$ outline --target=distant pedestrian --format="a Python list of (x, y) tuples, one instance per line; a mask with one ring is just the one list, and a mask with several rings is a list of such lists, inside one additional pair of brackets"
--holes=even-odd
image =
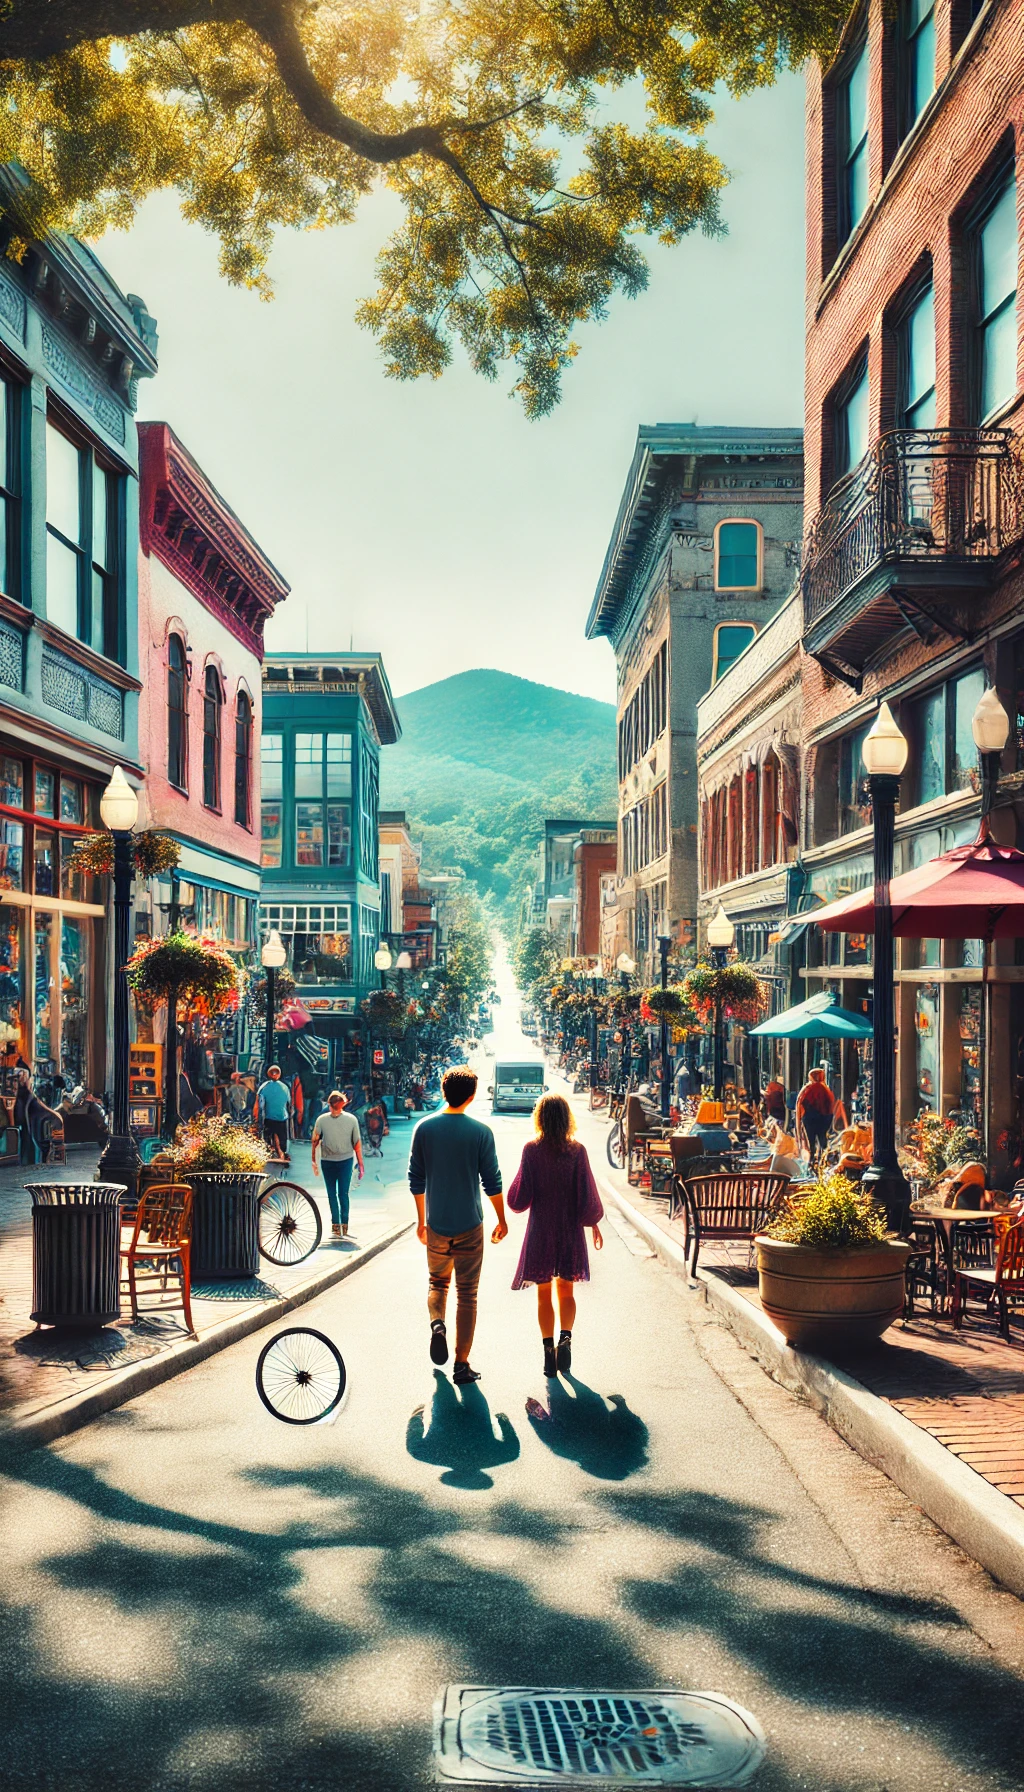
[(764, 1087), (762, 1098), (765, 1118), (774, 1121), (779, 1125), (785, 1127), (788, 1118), (785, 1089), (783, 1083), (777, 1079), (772, 1079)]
[(428, 1312), (431, 1324), (430, 1359), (438, 1366), (448, 1361), (445, 1315), (448, 1293), (454, 1271), (457, 1298), (454, 1382), (461, 1386), (479, 1380), (469, 1361), (477, 1317), (477, 1293), (483, 1258), (484, 1234), (481, 1186), (491, 1201), (498, 1221), (490, 1237), (497, 1244), (507, 1235), (501, 1177), (492, 1129), (465, 1113), (476, 1094), (478, 1079), (472, 1070), (462, 1067), (448, 1070), (441, 1082), (447, 1107), (418, 1125), (413, 1137), (408, 1177), (418, 1214), (417, 1238), (426, 1247), (429, 1275)]
[(332, 1216), (332, 1234), (334, 1238), (346, 1237), (349, 1231), (350, 1191), (353, 1163), (358, 1164), (358, 1177), (362, 1180), (364, 1172), (360, 1127), (357, 1118), (346, 1110), (345, 1095), (335, 1089), (327, 1098), (327, 1112), (320, 1114), (314, 1124), (312, 1134), (312, 1167), (314, 1176), (318, 1175), (318, 1154), (322, 1152), (322, 1168)]
[(258, 1087), (256, 1102), (258, 1119), (262, 1126), (264, 1140), (271, 1149), (271, 1162), (288, 1163), (288, 1120), (292, 1109), (287, 1086), (281, 1081), (281, 1068), (275, 1064), (268, 1067), (266, 1080)]
[[(584, 1228), (591, 1227), (595, 1250), (604, 1244), (598, 1223), (604, 1212), (585, 1147), (574, 1139), (574, 1118), (565, 1098), (550, 1093), (539, 1100), (534, 1113), (535, 1139), (524, 1146), (519, 1170), (507, 1194), (510, 1209), (530, 1215), (518, 1265), (512, 1284), (514, 1290), (536, 1284), (539, 1321), (544, 1353), (544, 1376), (570, 1372), (572, 1332), (576, 1313), (574, 1283), (589, 1280), (590, 1269)], [(553, 1282), (556, 1288), (561, 1331), (556, 1349), (554, 1339)]]
[(833, 1120), (836, 1103), (831, 1089), (826, 1080), (827, 1066), (816, 1066), (810, 1072), (808, 1081), (800, 1091), (796, 1106), (796, 1119), (798, 1138), (802, 1132), (805, 1139), (809, 1156), (813, 1161), (824, 1152)]

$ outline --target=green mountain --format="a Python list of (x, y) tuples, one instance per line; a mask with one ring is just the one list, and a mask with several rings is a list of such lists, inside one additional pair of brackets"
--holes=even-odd
[(616, 816), (615, 706), (483, 668), (461, 673), (397, 699), (404, 738), (381, 753), (381, 807), (406, 810), (414, 836), (424, 842), (424, 869), (435, 870), (457, 865), (500, 902), (516, 902), (521, 887), (533, 874), (543, 819), (556, 815), (604, 819)]

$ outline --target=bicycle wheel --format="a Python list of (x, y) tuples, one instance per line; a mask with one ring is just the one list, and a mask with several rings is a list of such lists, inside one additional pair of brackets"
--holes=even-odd
[(307, 1328), (295, 1328), (278, 1333), (264, 1348), (257, 1363), (256, 1384), (261, 1401), (276, 1418), (291, 1424), (309, 1424), (325, 1417), (337, 1407), (344, 1394), (347, 1379), (344, 1362), (335, 1345), (323, 1334)]
[(610, 1129), (607, 1137), (606, 1146), (608, 1161), (613, 1168), (622, 1169), (625, 1164), (625, 1137), (624, 1128), (621, 1120), (617, 1120)]
[(281, 1181), (271, 1185), (260, 1197), (258, 1221), (258, 1238), (260, 1254), (276, 1266), (291, 1266), (302, 1261), (318, 1248), (322, 1235), (322, 1220), (318, 1206), (306, 1190), (294, 1183)]

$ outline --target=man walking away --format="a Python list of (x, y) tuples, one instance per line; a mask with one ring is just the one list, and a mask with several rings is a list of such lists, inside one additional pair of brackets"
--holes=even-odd
[(806, 1139), (809, 1156), (813, 1162), (824, 1152), (832, 1122), (836, 1101), (826, 1080), (827, 1066), (817, 1066), (810, 1071), (809, 1079), (799, 1093), (796, 1108), (796, 1119), (798, 1134), (802, 1131)]
[(418, 1214), (417, 1238), (426, 1246), (429, 1276), (428, 1312), (431, 1323), (430, 1357), (437, 1366), (449, 1358), (444, 1315), (453, 1271), (457, 1297), (455, 1362), (452, 1381), (461, 1386), (480, 1379), (468, 1362), (476, 1324), (477, 1293), (483, 1258), (484, 1238), (481, 1186), (492, 1202), (498, 1222), (492, 1233), (493, 1244), (507, 1236), (501, 1178), (492, 1129), (465, 1113), (476, 1094), (478, 1077), (468, 1068), (448, 1069), (442, 1080), (446, 1109), (419, 1124), (413, 1138), (408, 1177)]
[(332, 1215), (332, 1234), (334, 1238), (347, 1237), (349, 1229), (349, 1194), (353, 1163), (357, 1161), (359, 1180), (363, 1179), (364, 1169), (359, 1123), (355, 1116), (347, 1112), (344, 1094), (336, 1089), (329, 1094), (327, 1112), (321, 1114), (314, 1123), (312, 1135), (312, 1167), (314, 1176), (318, 1175), (318, 1152), (322, 1151), (323, 1173)]
[(288, 1163), (288, 1120), (292, 1109), (287, 1087), (281, 1080), (281, 1068), (276, 1064), (268, 1067), (266, 1080), (261, 1084), (257, 1092), (257, 1111), (258, 1121), (262, 1126), (264, 1140), (271, 1149), (271, 1162)]

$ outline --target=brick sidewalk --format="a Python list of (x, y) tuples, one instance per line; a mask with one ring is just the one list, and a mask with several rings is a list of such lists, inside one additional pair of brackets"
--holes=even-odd
[[(962, 1332), (954, 1333), (949, 1318), (920, 1313), (905, 1325), (897, 1322), (875, 1346), (833, 1356), (834, 1363), (936, 1440), (1000, 1492), (1024, 1507), (1024, 1340), (1019, 1323), (1013, 1327), (1014, 1341), (1008, 1345), (999, 1335), (995, 1321), (980, 1319), (974, 1306)], [(747, 1269), (747, 1246), (703, 1242), (701, 1247), (700, 1270), (720, 1277), (759, 1309), (756, 1270)], [(666, 1200), (629, 1189), (624, 1175), (609, 1174), (635, 1207), (681, 1243), (682, 1227), (668, 1223)]]
[[(25, 1185), (50, 1179), (45, 1165), (0, 1168), (0, 1436), (8, 1426), (95, 1387), (126, 1368), (166, 1354), (188, 1337), (180, 1312), (129, 1319), (92, 1331), (70, 1332), (31, 1324), (32, 1246), (31, 1196)], [(306, 1187), (318, 1202), (324, 1226), (324, 1243), (308, 1260), (287, 1269), (263, 1262), (257, 1280), (197, 1286), (192, 1289), (193, 1318), (200, 1340), (233, 1315), (257, 1312), (336, 1264), (340, 1257), (352, 1262), (412, 1211), (405, 1176), (411, 1127), (399, 1121), (385, 1140), (381, 1158), (367, 1157), (365, 1181), (352, 1180), (351, 1241), (342, 1244), (330, 1242), (330, 1215), (322, 1179), (312, 1179), (309, 1144), (293, 1143), (291, 1165), (282, 1174)], [(98, 1154), (90, 1150), (69, 1151), (67, 1164), (53, 1168), (53, 1181), (91, 1181)]]

